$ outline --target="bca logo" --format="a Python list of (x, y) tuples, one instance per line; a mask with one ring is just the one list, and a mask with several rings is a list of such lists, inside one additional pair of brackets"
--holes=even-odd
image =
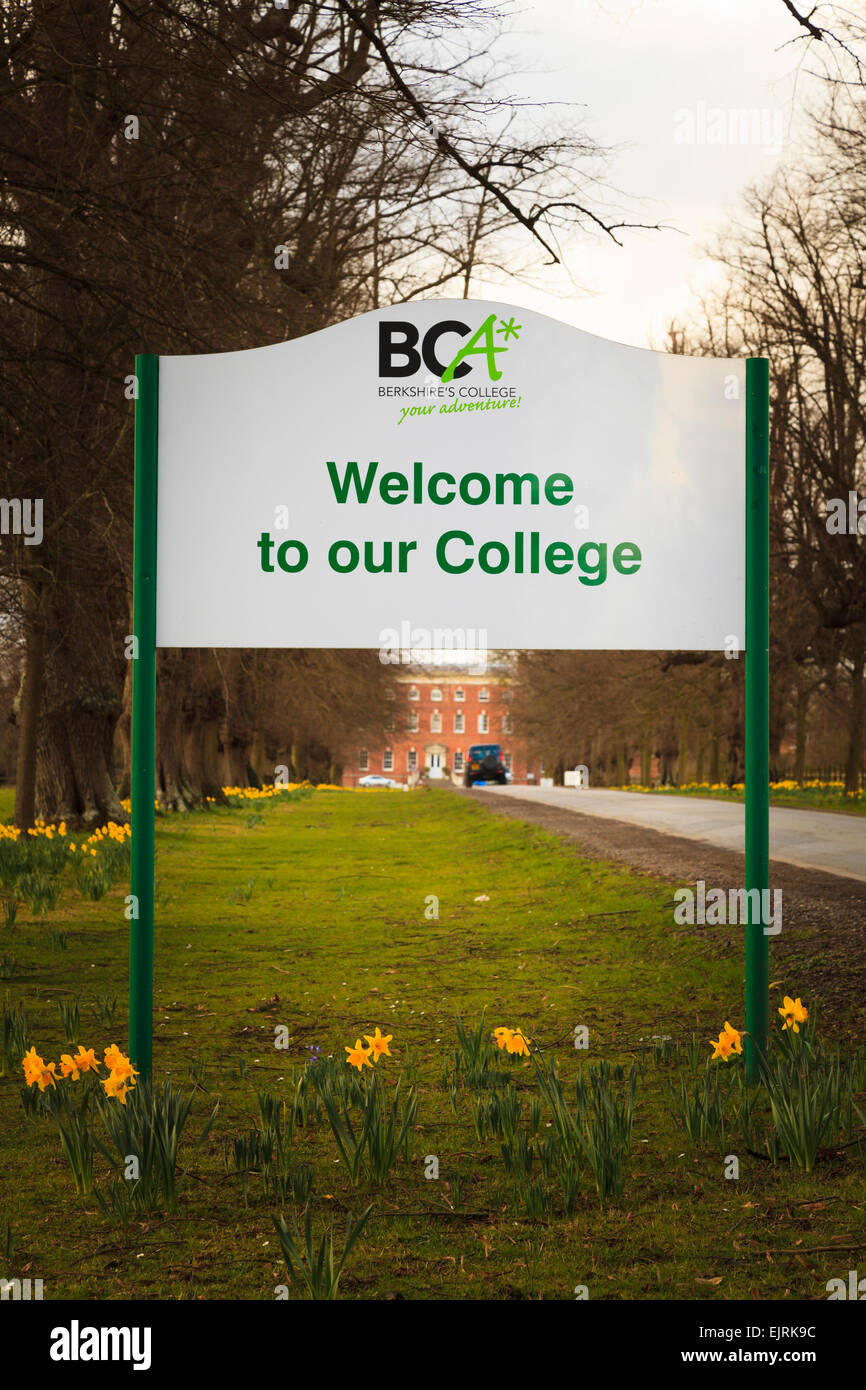
[[(419, 345), (420, 334), (417, 327), (409, 321), (384, 320), (379, 323), (379, 377), (410, 377), (419, 371), (423, 365), (446, 384), (453, 379), (467, 376), (473, 370), (466, 358), (481, 357), (485, 359), (490, 381), (497, 381), (503, 376), (497, 365), (497, 355), (507, 351), (510, 338), (518, 339), (522, 326), (516, 325), (513, 318), (497, 321), (497, 314), (491, 314), (474, 333), (469, 325), (457, 320), (443, 320), (429, 327)], [(447, 351), (439, 342), (448, 335), (456, 335), (465, 340), (453, 354), (453, 341)]]

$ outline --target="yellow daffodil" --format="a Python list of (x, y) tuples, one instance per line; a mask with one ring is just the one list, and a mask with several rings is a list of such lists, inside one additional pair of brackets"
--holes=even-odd
[(512, 1029), (504, 1027), (498, 1027), (493, 1030), (493, 1034), (496, 1039), (498, 1047), (502, 1050), (508, 1046), (513, 1035)]
[(101, 1083), (105, 1091), (107, 1096), (118, 1099), (124, 1106), (126, 1102), (127, 1084), (124, 1078), (112, 1072), (110, 1076)]
[(102, 1064), (96, 1058), (94, 1049), (85, 1049), (80, 1043), (74, 1059), (75, 1064), (81, 1072), (95, 1071), (99, 1070)]
[(374, 1035), (364, 1035), (366, 1041), (369, 1045), (369, 1051), (372, 1058), (373, 1062), (377, 1062), (380, 1056), (391, 1056), (390, 1050), (388, 1045), (392, 1039), (393, 1035), (389, 1035), (383, 1036), (378, 1025), (375, 1029)]
[(741, 1055), (742, 1051), (741, 1033), (733, 1027), (727, 1020), (724, 1025), (724, 1034), (730, 1038), (734, 1052)]
[(105, 1060), (112, 1076), (125, 1082), (130, 1086), (135, 1086), (135, 1079), (138, 1074), (135, 1070), (130, 1059), (120, 1052), (121, 1051), (114, 1045), (105, 1051)]
[(350, 1047), (345, 1047), (347, 1054), (347, 1063), (357, 1068), (360, 1072), (364, 1065), (371, 1066), (369, 1052), (362, 1045), (360, 1036), (356, 1041), (354, 1048)]
[(506, 1042), (507, 1049), (510, 1054), (514, 1054), (530, 1056), (528, 1044), (530, 1040), (524, 1035), (520, 1029), (516, 1029), (511, 1033)]
[(128, 1086), (135, 1086), (138, 1074), (129, 1058), (122, 1058), (118, 1062), (112, 1069), (111, 1074), (127, 1082)]
[(77, 1081), (80, 1079), (80, 1072), (75, 1060), (70, 1054), (61, 1054), (60, 1068), (62, 1076)]
[(785, 995), (783, 1005), (778, 1008), (778, 1012), (783, 1018), (783, 1029), (791, 1028), (794, 1033), (799, 1033), (799, 1024), (805, 1022), (808, 1018), (808, 1012), (802, 1003), (799, 997), (795, 1000)]
[(52, 1062), (47, 1064), (36, 1054), (35, 1047), (31, 1047), (23, 1060), (26, 1081), (28, 1086), (38, 1084), (40, 1092), (44, 1092), (48, 1084), (56, 1088), (56, 1063)]
[(28, 1086), (34, 1083), (44, 1067), (43, 1059), (36, 1054), (35, 1046), (32, 1046), (22, 1059), (22, 1064)]
[(729, 1035), (723, 1031), (719, 1036), (717, 1041), (711, 1039), (711, 1044), (714, 1049), (711, 1060), (720, 1058), (727, 1061), (733, 1050), (733, 1042)]

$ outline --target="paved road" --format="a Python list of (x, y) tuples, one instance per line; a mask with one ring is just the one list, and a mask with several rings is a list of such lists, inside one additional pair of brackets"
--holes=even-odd
[[(744, 805), (710, 798), (642, 794), (601, 789), (541, 788), (518, 785), (501, 787), (492, 785), (476, 788), (479, 795), (515, 798), (637, 825), (665, 833), (706, 842), (729, 851), (744, 853)], [(770, 853), (772, 859), (866, 882), (866, 818), (796, 809), (770, 807)]]

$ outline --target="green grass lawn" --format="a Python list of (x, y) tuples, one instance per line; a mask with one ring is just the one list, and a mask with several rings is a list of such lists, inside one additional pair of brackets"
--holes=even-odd
[[(866, 815), (866, 795), (862, 791), (851, 794), (845, 793), (843, 784), (831, 783), (808, 783), (802, 786), (790, 781), (770, 784), (770, 804), (774, 806), (829, 811), (846, 814)], [(646, 787), (633, 784), (616, 788), (642, 794), (687, 796), (745, 802), (745, 786), (738, 784), (732, 787), (720, 784), (694, 783), (679, 787), (669, 786)]]
[[(341, 1298), (572, 1298), (579, 1284), (595, 1299), (823, 1299), (828, 1278), (845, 1277), (866, 1244), (864, 1163), (858, 1144), (824, 1153), (814, 1174), (749, 1153), (736, 1132), (701, 1149), (674, 1122), (667, 1087), (690, 1068), (685, 1050), (664, 1058), (642, 1050), (654, 1034), (706, 1044), (727, 1019), (742, 1027), (743, 955), (739, 930), (674, 928), (671, 884), (578, 856), (558, 838), (445, 792), (322, 792), (300, 800), (158, 820), (154, 1075), (196, 1089), (190, 1136), (220, 1102), (213, 1131), (190, 1163), (177, 1212), (134, 1218), (127, 1230), (76, 1191), (51, 1120), (24, 1115), (20, 1071), (0, 1079), (0, 1274), (43, 1278), (45, 1298), (271, 1298), (287, 1278), (271, 1216), (291, 1207), (266, 1194), (253, 1173), (246, 1203), (239, 1174), (224, 1164), (224, 1144), (256, 1127), (258, 1091), (284, 1097), (315, 1046), (343, 1061), (345, 1046), (380, 1024), (395, 1056), (379, 1063), (387, 1084), (403, 1068), (416, 1078), (420, 1110), (410, 1155), (381, 1187), (351, 1186), (326, 1119), (295, 1128), (295, 1158), (312, 1166), (314, 1227), (333, 1219), (340, 1239), (348, 1211), (374, 1210), (342, 1276)], [(496, 1137), (478, 1140), (472, 1118), (473, 1093), (463, 1082), (450, 1094), (457, 1014), (475, 1018), (485, 1008), (487, 1024), (519, 1026), (557, 1062), (568, 1096), (588, 1063), (641, 1061), (631, 1154), (622, 1202), (602, 1205), (585, 1170), (572, 1216), (562, 1214), (553, 1184), (552, 1210), (535, 1220), (516, 1201)], [(0, 937), (7, 1003), (26, 1002), (28, 1039), (46, 1059), (65, 1051), (57, 1001), (80, 997), (85, 1046), (126, 1045), (127, 931), (123, 884), (102, 900), (87, 903), (68, 887), (46, 924), (24, 915)], [(517, 1060), (512, 1075), (526, 1115), (536, 1088), (531, 1062)], [(119, 997), (114, 1027), (97, 1020), (91, 1001), (106, 994)], [(785, 986), (813, 1006), (808, 977), (794, 977), (788, 962)], [(574, 1050), (574, 1027), (589, 1027), (589, 1053)], [(739, 1156), (740, 1179), (724, 1179), (724, 1156)], [(289, 1027), (289, 1051), (275, 1050), (275, 1028)], [(424, 1178), (427, 1155), (439, 1158), (439, 1179)], [(66, 949), (52, 948), (50, 929), (66, 933)], [(538, 1138), (552, 1133), (543, 1107)]]

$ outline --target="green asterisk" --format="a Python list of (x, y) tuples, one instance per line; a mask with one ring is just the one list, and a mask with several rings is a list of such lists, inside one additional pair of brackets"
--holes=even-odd
[(504, 334), (507, 343), (509, 336), (518, 337), (519, 333), (522, 329), (522, 325), (515, 325), (513, 315), (508, 321), (500, 320), (502, 327), (496, 330), (498, 334)]

